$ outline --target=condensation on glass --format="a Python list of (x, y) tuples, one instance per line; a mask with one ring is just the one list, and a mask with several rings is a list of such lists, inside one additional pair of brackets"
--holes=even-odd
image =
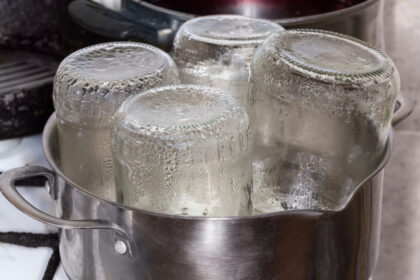
[(274, 34), (268, 38), (254, 56), (251, 68), (250, 88), (248, 97), (250, 116), (254, 134), (254, 194), (253, 201), (256, 213), (274, 212), (290, 209), (305, 209), (336, 210), (341, 209), (356, 188), (376, 167), (383, 155), (390, 129), (391, 119), (400, 85), (398, 72), (390, 59), (383, 53), (361, 41), (341, 34), (312, 30), (295, 30)]
[(175, 38), (172, 55), (178, 67), (180, 74), (180, 79), (182, 83), (202, 85), (216, 87), (222, 89), (236, 97), (245, 107), (248, 87), (249, 67), (252, 56), (257, 48), (272, 32), (285, 30), (280, 26), (272, 21), (241, 16), (227, 15), (215, 15), (196, 18), (188, 21), (182, 25)]
[(157, 88), (129, 98), (123, 104), (115, 115), (112, 131), (112, 153), (114, 162), (116, 183), (119, 201), (127, 205), (159, 213), (195, 216), (219, 216), (250, 215), (252, 210), (251, 201), (252, 176), (251, 139), (248, 115), (238, 101), (228, 94), (218, 89), (194, 85), (181, 85)]
[(115, 189), (110, 144), (110, 134), (113, 115), (124, 100), (132, 94), (161, 85), (178, 83), (178, 75), (176, 67), (169, 55), (154, 47), (145, 44), (121, 42), (115, 42), (91, 46), (80, 50), (72, 54), (63, 60), (57, 71), (54, 82), (54, 104), (57, 115), (61, 167), (68, 177), (78, 184), (97, 195), (111, 200), (115, 199)]

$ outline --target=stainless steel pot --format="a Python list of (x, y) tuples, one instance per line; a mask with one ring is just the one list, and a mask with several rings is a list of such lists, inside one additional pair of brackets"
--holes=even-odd
[[(185, 13), (151, 4), (147, 1), (135, 0), (121, 0), (121, 7), (117, 10), (113, 10), (88, 0), (75, 0), (70, 4), (69, 9), (72, 18), (79, 24), (89, 30), (108, 37), (120, 40), (130, 39), (139, 40), (158, 46), (164, 49), (170, 49), (175, 34), (181, 24), (197, 15)], [(367, 0), (353, 6), (339, 10), (320, 14), (290, 18), (271, 18), (267, 12), (267, 8), (262, 5), (264, 1), (252, 1), (252, 16), (265, 17), (273, 20), (286, 28), (310, 28), (323, 29), (343, 33), (382, 47), (383, 36), (382, 32), (383, 24), (381, 14), (381, 0)], [(239, 14), (250, 15), (246, 9), (234, 10)], [(228, 4), (233, 1), (224, 1)], [(206, 13), (215, 12), (210, 10)]]
[[(87, 192), (67, 178), (57, 166), (58, 158), (56, 119), (53, 114), (45, 128), (43, 138), (44, 152), (53, 170), (33, 166), (10, 170), (0, 175), (0, 189), (4, 196), (21, 211), (42, 222), (60, 228), (60, 253), (65, 270), (71, 279), (130, 279), (177, 280), (226, 280), (230, 279), (275, 280), (360, 280), (368, 279), (373, 273), (378, 255), (382, 198), (383, 169), (390, 157), (391, 139), (387, 146), (386, 153), (375, 171), (358, 186), (338, 212), (294, 210), (257, 216), (212, 218), (163, 215), (126, 207), (120, 204), (101, 199)], [(22, 179), (36, 176), (44, 176), (48, 179), (47, 188), (57, 208), (56, 218), (32, 207), (16, 190), (15, 183)]]

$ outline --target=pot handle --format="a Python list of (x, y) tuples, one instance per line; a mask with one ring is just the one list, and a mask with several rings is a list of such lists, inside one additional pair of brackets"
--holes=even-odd
[(161, 26), (157, 25), (156, 22), (164, 22), (167, 20), (154, 17), (153, 22), (156, 24), (150, 24), (150, 21), (139, 22), (129, 19), (119, 12), (107, 8), (100, 4), (87, 0), (74, 0), (68, 7), (70, 15), (76, 23), (90, 31), (114, 39), (125, 40), (132, 39), (137, 40), (160, 47), (164, 49), (170, 49), (174, 34), (174, 30), (163, 25)]
[(54, 190), (55, 182), (55, 176), (54, 172), (46, 168), (38, 166), (26, 166), (9, 170), (0, 175), (0, 190), (6, 199), (18, 209), (27, 215), (43, 223), (63, 229), (104, 229), (114, 231), (119, 238), (124, 240), (116, 240), (114, 246), (117, 253), (124, 254), (128, 251), (131, 257), (132, 255), (131, 245), (127, 233), (122, 228), (115, 224), (105, 220), (96, 219), (94, 220), (68, 220), (54, 217), (43, 212), (36, 208), (20, 195), (16, 188), (16, 181), (28, 178), (42, 176), (47, 178), (47, 188), (50, 192)]
[(407, 118), (413, 111), (414, 107), (412, 103), (406, 100), (400, 93), (397, 97), (397, 101), (396, 106), (392, 119), (392, 125), (396, 125)]

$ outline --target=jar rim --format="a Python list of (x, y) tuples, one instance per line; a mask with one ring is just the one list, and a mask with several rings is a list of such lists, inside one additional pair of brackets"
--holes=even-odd
[(185, 84), (181, 84), (179, 85), (168, 85), (150, 89), (138, 94), (128, 97), (123, 103), (115, 114), (113, 119), (114, 124), (120, 114), (129, 107), (135, 106), (135, 102), (139, 99), (161, 93), (167, 91), (173, 91), (173, 93), (181, 94), (190, 90), (203, 92), (203, 94), (212, 95), (216, 98), (215, 102), (220, 103), (224, 103), (224, 108), (210, 118), (192, 123), (185, 124), (156, 124), (144, 123), (140, 125), (133, 124), (130, 120), (130, 123), (120, 122), (121, 126), (125, 129), (138, 134), (140, 128), (144, 128), (148, 126), (152, 126), (158, 129), (164, 129), (166, 132), (182, 130), (186, 132), (194, 132), (202, 129), (206, 127), (210, 128), (222, 122), (231, 121), (231, 116), (237, 112), (241, 112), (247, 117), (245, 110), (234, 97), (220, 89), (206, 86)]
[(388, 80), (394, 73), (394, 64), (388, 56), (375, 47), (363, 41), (356, 38), (339, 33), (329, 31), (313, 29), (292, 29), (285, 32), (279, 32), (271, 35), (266, 41), (275, 40), (276, 45), (281, 40), (287, 36), (298, 34), (301, 35), (319, 35), (326, 36), (339, 40), (345, 44), (351, 44), (355, 47), (377, 58), (379, 63), (374, 67), (365, 71), (342, 71), (329, 69), (313, 64), (302, 62), (290, 55), (288, 55), (288, 51), (279, 47), (275, 48), (276, 59), (287, 65), (292, 72), (296, 72), (304, 76), (329, 83), (350, 84), (368, 84), (372, 82), (377, 83), (384, 80)]
[[(165, 68), (169, 68), (172, 61), (171, 57), (165, 52), (156, 47), (147, 44), (135, 42), (126, 42), (123, 41), (119, 42), (111, 42), (101, 43), (86, 47), (76, 51), (64, 58), (60, 64), (57, 70), (57, 75), (61, 72), (61, 70), (68, 65), (71, 61), (80, 56), (96, 50), (104, 50), (111, 47), (128, 47), (137, 48), (140, 50), (146, 50), (158, 56), (160, 61), (157, 61), (159, 65), (155, 68), (156, 72), (161, 72), (165, 70)], [(134, 70), (132, 75), (128, 75), (123, 77), (108, 78), (104, 77), (95, 77), (91, 75), (86, 75), (86, 73), (81, 73), (77, 71), (71, 71), (72, 78), (81, 79), (91, 82), (109, 82), (113, 83), (133, 78), (142, 77), (147, 77), (155, 75), (153, 71), (145, 72), (140, 74)]]
[[(272, 32), (285, 30), (282, 26), (272, 21), (266, 19), (254, 18), (238, 15), (210, 15), (208, 16), (203, 16), (192, 19), (183, 24), (181, 28), (184, 32), (193, 38), (194, 40), (216, 45), (236, 46), (255, 45), (261, 44)], [(235, 19), (248, 23), (247, 25), (249, 28), (249, 23), (253, 23), (261, 25), (261, 26), (266, 25), (265, 30), (258, 33), (251, 33), (243, 34), (244, 30), (242, 32), (239, 30), (236, 34), (225, 34), (224, 32), (232, 28), (232, 25), (228, 25), (228, 28), (219, 32), (212, 30), (200, 30), (198, 25), (200, 22), (216, 20), (233, 20)], [(225, 28), (227, 24), (218, 24), (219, 27)], [(240, 29), (240, 26), (236, 27)], [(230, 30), (231, 33), (233, 30)]]

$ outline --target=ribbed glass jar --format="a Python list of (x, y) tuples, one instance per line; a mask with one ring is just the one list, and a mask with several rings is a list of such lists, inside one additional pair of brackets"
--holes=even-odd
[(239, 100), (242, 105), (246, 106), (246, 99), (248, 87), (249, 69), (251, 59), (256, 49), (272, 32), (285, 30), (282, 27), (272, 21), (241, 16), (229, 15), (215, 15), (211, 16), (199, 17), (188, 21), (181, 26), (175, 38), (172, 55), (179, 69), (181, 83), (203, 85), (219, 88), (231, 94)]
[(116, 113), (112, 131), (112, 151), (115, 169), (115, 175), (119, 201), (127, 205), (160, 213), (194, 216), (230, 216), (251, 214), (252, 163), (251, 158), (251, 137), (248, 116), (243, 107), (230, 95), (218, 89), (194, 85), (180, 85), (153, 89), (127, 99)]
[(375, 168), (382, 156), (390, 132), (391, 120), (400, 84), (398, 72), (391, 60), (383, 53), (361, 41), (341, 34), (314, 30), (293, 30), (274, 34), (267, 39), (254, 56), (251, 68), (249, 99), (249, 110), (254, 133), (254, 157), (253, 161), (254, 177), (254, 206), (257, 213), (261, 212), (265, 213), (291, 209), (315, 209), (334, 210), (341, 206), (358, 184)]
[(55, 76), (53, 97), (58, 121), (58, 132), (61, 167), (68, 177), (94, 194), (111, 200), (115, 200), (115, 189), (110, 144), (110, 135), (112, 120), (112, 116), (126, 98), (136, 93), (161, 85), (178, 84), (178, 75), (176, 67), (169, 55), (159, 49), (145, 44), (124, 42), (113, 42), (96, 45), (82, 49), (66, 57), (60, 65)]

